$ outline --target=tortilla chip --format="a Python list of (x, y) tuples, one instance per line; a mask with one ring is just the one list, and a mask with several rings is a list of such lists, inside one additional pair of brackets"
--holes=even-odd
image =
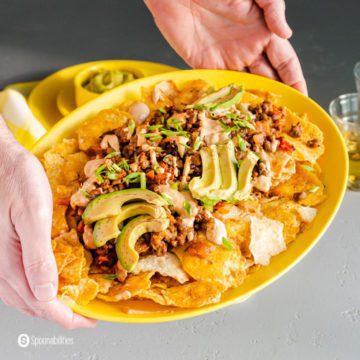
[(306, 197), (298, 201), (299, 204), (306, 206), (314, 206), (319, 204), (327, 198), (324, 194), (324, 186), (323, 184), (315, 173), (309, 171), (298, 165), (297, 165), (296, 169), (296, 173), (288, 180), (278, 185), (271, 190), (272, 194), (293, 199), (294, 194), (304, 192), (306, 193)]
[[(194, 243), (186, 250), (182, 259), (182, 264), (183, 268), (193, 279), (201, 281), (219, 283), (225, 288), (235, 287), (239, 285), (243, 282), (245, 274), (244, 265), (240, 252), (235, 245), (233, 251), (221, 246), (208, 242), (196, 243)], [(206, 255), (200, 257), (192, 251), (191, 246), (200, 244), (205, 248), (209, 248), (209, 251), (202, 251), (201, 253)]]
[(104, 133), (122, 126), (126, 124), (129, 119), (132, 118), (130, 114), (115, 108), (113, 109), (108, 109), (100, 111), (97, 115), (83, 123), (76, 131), (78, 138), (79, 148), (82, 150), (87, 150), (92, 146), (100, 144), (100, 138)]
[(178, 95), (174, 98), (174, 102), (175, 106), (180, 107), (182, 107), (186, 105), (195, 103), (198, 99), (205, 95), (207, 91), (210, 87), (209, 83), (203, 80), (199, 79), (195, 80), (194, 80), (187, 82)]
[(196, 281), (191, 283), (165, 289), (156, 288), (152, 288), (148, 290), (143, 290), (138, 293), (138, 297), (146, 299), (150, 299), (157, 303), (162, 305), (173, 306), (184, 308), (195, 308), (218, 302), (220, 301), (222, 292), (225, 291), (224, 287), (218, 283), (211, 283), (203, 281)]
[[(64, 285), (71, 285), (78, 284), (82, 277), (82, 272), (83, 268), (86, 264), (84, 249), (78, 238), (76, 231), (73, 228), (70, 232), (64, 233), (59, 236), (53, 240), (56, 244), (54, 254), (57, 261), (58, 270), (59, 274), (59, 282)], [(68, 254), (68, 257), (64, 256)]]
[(66, 216), (67, 206), (61, 205), (56, 205), (55, 203), (53, 210), (52, 227), (52, 231), (51, 236), (54, 237), (58, 236), (63, 233), (68, 231), (69, 230), (68, 225), (66, 220)]
[(264, 217), (260, 218), (253, 216), (251, 218), (251, 239), (249, 247), (253, 256), (255, 264), (259, 264), (265, 266), (269, 264), (271, 257), (278, 254), (286, 249), (285, 242), (283, 236), (283, 225), (281, 222)]
[(182, 283), (189, 281), (189, 278), (182, 268), (179, 259), (173, 254), (167, 252), (167, 253), (162, 256), (151, 255), (140, 258), (135, 268), (132, 273), (136, 274), (149, 271), (158, 273), (164, 276), (168, 276), (173, 278)]
[(107, 294), (114, 283), (114, 281), (106, 278), (106, 274), (93, 274), (89, 275), (89, 278), (92, 279), (97, 282), (97, 283), (99, 287), (99, 293), (103, 294)]
[(120, 283), (112, 286), (106, 294), (99, 294), (97, 298), (110, 302), (115, 302), (129, 299), (135, 296), (140, 292), (148, 289), (151, 287), (151, 283), (150, 279), (154, 273), (152, 272), (144, 272), (137, 275), (132, 275), (127, 277), (124, 284)]
[(78, 285), (69, 285), (61, 287), (60, 291), (63, 295), (68, 297), (74, 300), (77, 304), (82, 305), (87, 305), (92, 300), (96, 297), (99, 291), (99, 285), (93, 279), (85, 278), (81, 279)]
[(281, 97), (281, 96), (264, 90), (252, 89), (247, 89), (247, 92), (252, 94), (253, 95), (257, 96), (257, 97), (262, 99), (262, 101), (268, 101), (275, 105), (277, 105)]
[(83, 170), (85, 165), (89, 159), (87, 155), (83, 152), (76, 152), (78, 153), (70, 154), (65, 156), (65, 162), (61, 170), (61, 174), (63, 179), (63, 183), (67, 185), (73, 183), (85, 175)]
[(287, 199), (278, 199), (266, 202), (261, 204), (261, 210), (264, 215), (268, 218), (279, 221), (284, 224), (283, 235), (284, 235), (285, 243), (288, 244), (295, 240), (297, 234), (299, 233), (301, 224), (301, 220), (297, 210), (297, 208), (299, 205), (292, 201)]
[[(305, 115), (301, 116), (298, 115), (286, 108), (286, 118), (284, 124), (282, 124), (282, 128), (284, 128), (285, 132), (289, 132), (292, 125), (300, 124), (302, 128), (302, 133), (300, 138), (294, 138), (286, 134), (282, 135), (287, 142), (294, 146), (295, 150), (292, 155), (295, 160), (300, 161), (308, 161), (311, 163), (315, 163), (317, 160), (323, 153), (325, 149), (323, 142), (323, 134), (321, 130), (314, 124), (309, 121)], [(316, 140), (320, 141), (320, 146), (312, 148), (307, 145), (309, 141)]]

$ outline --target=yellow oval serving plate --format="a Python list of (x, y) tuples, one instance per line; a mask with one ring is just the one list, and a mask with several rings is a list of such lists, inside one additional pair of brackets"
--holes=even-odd
[(126, 100), (137, 100), (140, 96), (141, 88), (151, 86), (162, 80), (171, 79), (179, 86), (190, 80), (197, 79), (204, 79), (219, 87), (232, 83), (242, 85), (246, 88), (266, 90), (281, 95), (280, 104), (288, 107), (295, 112), (307, 113), (310, 121), (320, 127), (324, 134), (325, 153), (320, 159), (319, 163), (323, 171), (323, 178), (326, 188), (327, 198), (325, 202), (319, 206), (319, 212), (310, 229), (298, 237), (295, 242), (291, 243), (286, 251), (272, 258), (270, 265), (261, 269), (248, 277), (240, 287), (230, 290), (223, 295), (221, 302), (201, 308), (193, 309), (183, 309), (165, 308), (147, 301), (124, 301), (116, 303), (107, 303), (97, 299), (86, 306), (68, 304), (78, 313), (93, 318), (109, 321), (135, 323), (151, 323), (178, 320), (205, 314), (245, 300), (250, 296), (267, 286), (283, 275), (300, 261), (311, 249), (324, 233), (333, 219), (339, 207), (345, 192), (348, 169), (348, 161), (345, 145), (337, 128), (326, 112), (312, 100), (306, 97), (294, 89), (281, 83), (265, 78), (247, 73), (219, 70), (185, 70), (162, 74), (133, 81), (106, 93), (77, 109), (57, 123), (46, 135), (39, 140), (33, 149), (35, 155), (40, 156), (54, 143), (65, 137), (71, 137), (77, 127), (83, 122), (101, 110), (115, 106)]

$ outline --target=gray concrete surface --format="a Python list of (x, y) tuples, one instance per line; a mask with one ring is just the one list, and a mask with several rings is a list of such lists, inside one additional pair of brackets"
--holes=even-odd
[[(347, 193), (341, 208), (333, 223), (320, 242), (302, 262), (277, 282), (244, 303), (198, 318), (172, 323), (153, 325), (132, 325), (100, 323), (96, 329), (67, 331), (45, 321), (26, 317), (0, 303), (0, 359), (58, 359), (85, 360), (120, 359), (132, 360), (189, 359), (221, 360), (244, 359), (279, 359), (354, 360), (360, 357), (360, 193)], [(180, 67), (186, 67), (162, 38), (141, 1), (130, 0), (82, 1), (0, 0), (0, 87), (11, 82), (40, 78), (52, 71), (71, 64), (97, 59), (114, 58), (144, 59), (166, 63)], [(353, 91), (352, 67), (360, 58), (360, 4), (358, 0), (288, 0), (287, 5), (288, 18), (295, 31), (292, 41), (301, 59), (312, 97), (325, 107), (338, 94)], [(70, 337), (72, 345), (19, 348), (17, 338), (22, 332), (35, 337), (63, 336)]]

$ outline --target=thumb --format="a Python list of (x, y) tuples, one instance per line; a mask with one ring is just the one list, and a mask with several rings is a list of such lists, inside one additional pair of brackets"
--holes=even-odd
[(13, 213), (12, 220), (20, 240), (22, 252), (22, 259), (28, 284), (35, 297), (40, 301), (49, 301), (55, 298), (57, 294), (58, 278), (56, 263), (52, 250), (51, 243), (51, 233), (52, 211), (51, 191), (42, 167), (37, 159), (29, 154), (29, 157), (25, 160), (27, 170), (31, 168), (31, 176), (20, 176), (21, 182), (20, 199), (21, 197), (21, 209)]
[(288, 24), (286, 20), (285, 13), (285, 4), (284, 0), (255, 0), (258, 6), (264, 11), (264, 15), (266, 23), (270, 31), (274, 33), (280, 37), (286, 39), (290, 38), (292, 34), (292, 31)]

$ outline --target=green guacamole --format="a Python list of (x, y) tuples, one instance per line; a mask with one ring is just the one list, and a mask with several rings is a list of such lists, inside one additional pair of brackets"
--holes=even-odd
[(86, 89), (92, 92), (100, 94), (110, 90), (114, 88), (127, 82), (132, 81), (136, 79), (135, 75), (127, 71), (117, 70), (110, 70), (102, 69), (94, 73), (81, 85)]

